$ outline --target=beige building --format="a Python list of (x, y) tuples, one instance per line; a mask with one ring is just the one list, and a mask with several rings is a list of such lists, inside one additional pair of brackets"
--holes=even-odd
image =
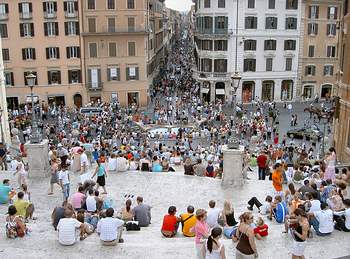
[[(345, 11), (344, 12), (345, 15), (343, 20), (344, 30), (343, 28), (342, 47), (342, 51), (340, 61), (340, 68), (341, 72), (337, 87), (335, 90), (335, 95), (339, 97), (339, 102), (337, 106), (336, 114), (336, 118), (334, 124), (334, 142), (337, 153), (337, 157), (341, 162), (349, 163), (350, 159), (350, 16), (348, 3), (344, 6)], [(347, 3), (348, 1), (344, 1)]]
[(342, 17), (342, 0), (336, 0), (332, 1), (324, 0), (306, 0), (303, 5), (302, 16), (299, 61), (299, 65), (298, 72), (299, 76), (297, 92), (297, 96), (300, 96), (304, 99), (312, 99), (316, 96), (323, 98), (331, 96), (339, 69), (339, 61), (340, 49), (338, 43), (341, 36), (341, 25), (340, 21)]
[(164, 33), (166, 22), (164, 1), (154, 0), (145, 1), (133, 0), (118, 1), (114, 0), (48, 0), (44, 1), (34, 0), (5, 0), (0, 2), (0, 34), (3, 39), (3, 55), (4, 59), (6, 90), (9, 109), (30, 101), (30, 92), (24, 76), (31, 71), (37, 76), (37, 84), (34, 88), (35, 98), (38, 102), (64, 104), (71, 106), (80, 106), (94, 100), (100, 99), (108, 102), (117, 97), (122, 105), (136, 103), (141, 106), (145, 106), (148, 101), (148, 88), (165, 54), (163, 50), (164, 39), (173, 37)]

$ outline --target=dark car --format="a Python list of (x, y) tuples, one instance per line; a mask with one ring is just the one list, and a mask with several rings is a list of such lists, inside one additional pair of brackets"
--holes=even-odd
[(323, 132), (315, 125), (311, 125), (313, 126), (293, 129), (287, 131), (287, 135), (289, 138), (302, 139), (303, 139), (305, 135), (305, 138), (307, 140), (317, 139), (319, 141), (321, 140), (323, 136)]

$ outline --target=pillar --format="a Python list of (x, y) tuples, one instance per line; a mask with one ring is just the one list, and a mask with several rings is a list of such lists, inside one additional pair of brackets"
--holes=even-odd
[(45, 178), (49, 176), (50, 174), (49, 156), (48, 155), (49, 152), (48, 141), (49, 140), (45, 139), (40, 143), (36, 144), (32, 144), (29, 142), (25, 143), (25, 148), (27, 153), (27, 157), (29, 168), (29, 178)]
[(281, 101), (281, 96), (282, 84), (282, 80), (277, 79), (277, 80), (274, 81), (274, 101)]
[(243, 177), (243, 161), (244, 147), (242, 146), (241, 145), (239, 149), (228, 149), (226, 145), (222, 148), (223, 154), (223, 174), (222, 181), (221, 185), (225, 187), (230, 186), (239, 186), (243, 185), (244, 182)]
[(215, 87), (215, 83), (214, 81), (210, 81), (210, 102), (214, 102), (215, 101), (216, 91)]

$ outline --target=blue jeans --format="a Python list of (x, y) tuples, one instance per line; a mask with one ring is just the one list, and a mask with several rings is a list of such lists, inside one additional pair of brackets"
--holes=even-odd
[(85, 222), (89, 223), (90, 224), (95, 228), (97, 227), (98, 219), (98, 217), (96, 216), (88, 216), (85, 218)]
[(315, 218), (313, 218), (309, 220), (310, 225), (312, 225), (318, 236), (326, 236), (332, 234), (330, 233), (321, 233), (319, 230), (319, 223), (317, 219)]
[(63, 187), (63, 194), (64, 200), (68, 199), (70, 191), (70, 184), (68, 183), (69, 184), (64, 184)]
[(234, 227), (224, 227), (223, 232), (224, 236), (230, 239), (231, 238), (236, 234), (236, 231), (238, 227), (236, 226), (232, 226)]
[(258, 171), (258, 179), (261, 180), (265, 180), (265, 175), (266, 177), (265, 171), (266, 173), (266, 168), (260, 168), (259, 166)]

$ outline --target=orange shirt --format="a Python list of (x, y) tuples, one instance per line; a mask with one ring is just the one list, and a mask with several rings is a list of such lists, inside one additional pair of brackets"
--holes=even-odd
[(275, 170), (272, 174), (272, 179), (273, 185), (276, 191), (282, 191), (282, 176), (281, 172)]

